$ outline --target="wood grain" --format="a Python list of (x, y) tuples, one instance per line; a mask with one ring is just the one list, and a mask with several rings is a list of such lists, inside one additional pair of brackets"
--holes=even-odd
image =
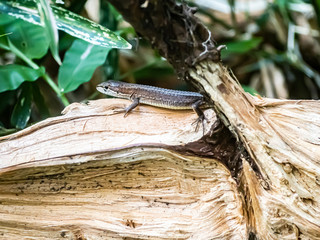
[[(202, 138), (202, 131), (195, 132), (192, 123), (197, 117), (192, 111), (174, 111), (145, 106), (141, 106), (126, 118), (115, 111), (129, 104), (130, 101), (105, 99), (91, 102), (87, 105), (83, 104), (71, 104), (64, 112), (63, 116), (48, 119), (13, 135), (1, 138), (0, 143), (1, 158), (0, 193), (0, 239), (121, 239), (125, 238), (158, 239), (202, 239), (227, 237), (232, 240), (247, 237), (246, 221), (241, 198), (237, 191), (237, 185), (226, 167), (216, 159), (182, 155), (169, 149), (165, 146), (184, 145)], [(205, 110), (208, 121), (205, 133), (209, 131), (211, 125), (216, 119), (213, 110)]]

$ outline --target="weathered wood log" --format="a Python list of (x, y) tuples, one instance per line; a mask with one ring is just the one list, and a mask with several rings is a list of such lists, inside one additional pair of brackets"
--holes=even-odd
[[(247, 96), (263, 118), (268, 120), (268, 125), (255, 130), (255, 136), (262, 137), (267, 133), (274, 139), (269, 139), (277, 149), (269, 147), (269, 155), (255, 166), (242, 159), (243, 169), (240, 176), (232, 178), (228, 160), (221, 158), (223, 151), (229, 150), (231, 154), (237, 154), (235, 140), (225, 133), (225, 144), (221, 145), (222, 139), (208, 145), (208, 139), (213, 139), (222, 132), (212, 110), (206, 110), (207, 122), (204, 138), (201, 131), (195, 132), (192, 123), (197, 117), (191, 111), (174, 111), (142, 106), (125, 118), (113, 111), (129, 103), (124, 100), (105, 100), (93, 101), (88, 104), (72, 104), (66, 109), (64, 116), (48, 119), (17, 133), (0, 139), (1, 162), (0, 189), (0, 236), (4, 239), (20, 239), (24, 237), (49, 239), (78, 238), (108, 239), (112, 237), (120, 239), (124, 237), (162, 239), (178, 238), (185, 239), (246, 239), (253, 231), (260, 239), (299, 238), (319, 239), (319, 233), (319, 125), (318, 101), (293, 101), (260, 99)], [(284, 140), (292, 150), (283, 162)], [(256, 140), (250, 142), (251, 147), (262, 143)], [(256, 167), (261, 171), (262, 175), (257, 174)]]
[(237, 82), (219, 62), (219, 51), (209, 33), (192, 15), (193, 10), (184, 5), (176, 6), (173, 1), (147, 1), (143, 6), (137, 1), (111, 1), (142, 35), (146, 36), (175, 67), (178, 72), (207, 95), (207, 100), (213, 102), (220, 121), (211, 110), (206, 110), (208, 120), (203, 131), (195, 132), (192, 123), (196, 117), (193, 113), (172, 111), (143, 106), (124, 119), (112, 109), (124, 106), (128, 101), (116, 100), (95, 101), (87, 105), (73, 104), (65, 111), (66, 115), (41, 122), (21, 132), (0, 139), (1, 162), (0, 169), (0, 213), (1, 219), (0, 234), (4, 239), (39, 238), (79, 238), (106, 239), (110, 238), (169, 239), (287, 239), (320, 239), (320, 101), (303, 101), (273, 100), (253, 97), (245, 93)]
[[(141, 7), (141, 3), (133, 0), (125, 1), (109, 0), (134, 27), (137, 32), (149, 40), (152, 44), (176, 69), (180, 76), (191, 83), (200, 91), (208, 96), (207, 101), (213, 103), (218, 116), (238, 140), (242, 160), (240, 165), (235, 163), (226, 165), (238, 183), (238, 191), (243, 194), (247, 223), (247, 236), (255, 236), (260, 239), (320, 239), (319, 179), (320, 153), (320, 106), (319, 101), (294, 101), (261, 99), (252, 97), (245, 93), (237, 81), (219, 61), (219, 52), (221, 48), (216, 45), (211, 34), (192, 13), (196, 10), (183, 4), (175, 4), (174, 0), (162, 1), (155, 0), (147, 1)], [(237, 166), (234, 170), (231, 166)]]
[[(0, 238), (7, 239), (37, 238), (48, 239), (107, 239), (112, 237), (118, 239), (125, 237), (161, 239), (185, 238), (203, 239), (225, 236), (231, 238), (245, 237), (247, 230), (242, 200), (237, 191), (237, 184), (226, 167), (209, 154), (213, 151), (203, 140), (202, 131), (195, 132), (192, 123), (197, 117), (192, 111), (173, 111), (143, 106), (131, 113), (127, 118), (123, 118), (123, 114), (115, 114), (114, 109), (122, 108), (130, 102), (128, 100), (108, 100), (91, 101), (89, 105), (73, 104), (66, 109), (64, 116), (47, 119), (20, 132), (0, 139), (1, 162), (0, 175)], [(211, 127), (216, 120), (214, 112), (210, 110), (205, 111), (208, 121), (205, 125), (205, 136), (214, 135), (215, 131)], [(226, 146), (236, 142), (225, 135)], [(200, 148), (203, 154), (207, 153), (208, 157), (199, 157), (196, 153)]]
[[(241, 87), (221, 64), (214, 64), (210, 62), (203, 62), (197, 66), (195, 70), (190, 70), (190, 75), (202, 85), (216, 105), (217, 111), (230, 129), (244, 145), (256, 165), (257, 169), (250, 168), (247, 163), (243, 162), (243, 183), (242, 187), (245, 195), (250, 226), (259, 239), (320, 239), (320, 182), (320, 101), (280, 100), (253, 97), (243, 91)], [(258, 179), (254, 176), (253, 171), (262, 175)]]

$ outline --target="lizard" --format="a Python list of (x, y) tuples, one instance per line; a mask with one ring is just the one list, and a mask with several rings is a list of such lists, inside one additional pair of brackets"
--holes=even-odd
[(140, 103), (163, 108), (180, 110), (187, 109), (193, 109), (198, 116), (198, 119), (194, 122), (197, 123), (196, 130), (197, 132), (199, 122), (203, 122), (205, 118), (204, 114), (200, 107), (210, 107), (204, 100), (204, 96), (196, 92), (176, 90), (168, 89), (146, 85), (129, 83), (118, 81), (112, 80), (100, 83), (96, 88), (99, 92), (110, 96), (132, 100), (132, 104), (125, 108), (122, 112), (125, 112), (124, 117), (126, 117), (129, 113), (131, 111), (137, 107)]

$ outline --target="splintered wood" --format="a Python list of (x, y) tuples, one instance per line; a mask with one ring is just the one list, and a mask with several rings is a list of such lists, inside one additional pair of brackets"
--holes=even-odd
[(202, 86), (216, 104), (218, 113), (223, 113), (222, 118), (231, 131), (235, 133), (244, 145), (256, 164), (262, 177), (258, 179), (250, 166), (244, 161), (242, 187), (245, 192), (249, 222), (253, 229), (258, 239), (320, 239), (320, 109), (320, 101), (282, 100), (269, 99), (258, 97), (253, 97), (243, 91), (241, 87), (229, 74), (225, 67), (220, 64), (213, 64), (209, 62), (204, 62), (189, 74)]
[[(197, 117), (192, 111), (173, 111), (145, 106), (141, 106), (125, 118), (115, 111), (129, 105), (129, 100), (109, 100), (90, 101), (89, 105), (79, 104), (72, 104), (64, 111), (65, 115), (48, 119), (10, 136), (1, 138), (0, 149), (2, 157), (0, 173), (0, 239), (111, 239), (122, 239), (126, 237), (146, 239), (208, 239), (208, 237), (238, 239), (247, 236), (246, 221), (242, 200), (237, 191), (237, 185), (225, 166), (214, 159), (183, 155), (168, 149), (167, 146), (183, 146), (188, 143), (202, 139), (202, 129), (195, 133), (193, 124)], [(216, 119), (213, 110), (206, 110), (205, 134), (209, 131), (211, 126)]]
[(215, 104), (216, 110), (221, 119), (238, 140), (233, 142), (239, 151), (235, 153), (237, 162), (223, 161), (221, 157), (234, 152), (222, 144), (231, 138), (216, 138), (216, 128), (218, 121), (212, 109), (205, 110), (206, 120), (205, 129), (195, 132), (195, 126), (191, 124), (198, 118), (192, 111), (174, 111), (141, 105), (125, 118), (118, 111), (131, 103), (127, 100), (111, 99), (93, 101), (88, 104), (71, 104), (64, 112), (64, 116), (47, 119), (20, 132), (0, 139), (1, 160), (0, 167), (0, 239), (198, 239), (246, 239), (256, 237), (260, 239), (320, 239), (320, 110), (319, 101), (302, 101), (274, 100), (251, 96), (243, 92), (222, 65), (207, 62), (196, 67), (190, 74), (206, 91)]

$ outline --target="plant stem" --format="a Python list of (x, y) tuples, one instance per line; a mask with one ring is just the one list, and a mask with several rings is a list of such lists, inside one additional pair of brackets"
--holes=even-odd
[(233, 28), (234, 28), (237, 35), (239, 34), (239, 30), (238, 28), (236, 16), (235, 9), (235, 0), (228, 0), (231, 12), (231, 17)]
[(25, 62), (31, 67), (34, 69), (39, 69), (40, 67), (29, 58), (22, 52), (17, 48), (16, 48), (14, 44), (13, 45), (9, 39), (8, 37), (8, 44), (11, 51), (17, 56)]
[[(65, 95), (61, 92), (59, 88), (46, 72), (44, 71), (43, 77), (48, 84), (50, 86), (60, 99), (64, 105), (65, 106), (69, 105), (69, 102)], [(12, 44), (10, 40), (8, 38), (8, 42), (10, 50), (14, 53), (31, 67), (34, 69), (39, 69), (40, 67), (29, 58), (22, 52)]]
[(64, 94), (64, 92), (63, 94), (55, 83), (50, 77), (50, 76), (45, 73), (43, 76), (43, 77), (50, 87), (55, 91), (57, 95), (60, 99), (64, 105), (65, 106), (69, 105), (70, 104), (68, 100)]

